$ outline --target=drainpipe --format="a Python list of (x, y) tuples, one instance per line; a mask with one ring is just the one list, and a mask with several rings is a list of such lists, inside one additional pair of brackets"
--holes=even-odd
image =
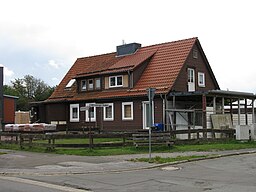
[(162, 113), (163, 111), (162, 122), (164, 126), (164, 130), (166, 131), (166, 110), (165, 112), (166, 108), (166, 94), (163, 98), (163, 96), (161, 93), (160, 96), (163, 102), (162, 104), (163, 106), (162, 110), (163, 109)]

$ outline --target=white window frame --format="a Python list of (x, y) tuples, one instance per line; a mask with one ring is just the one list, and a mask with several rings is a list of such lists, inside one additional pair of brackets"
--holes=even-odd
[[(143, 129), (148, 129), (150, 128), (145, 125), (147, 124), (146, 121), (147, 120), (146, 117), (147, 119), (146, 115), (147, 117), (146, 105), (149, 105), (149, 101), (143, 101), (142, 104), (142, 109), (143, 115), (142, 113), (143, 119)], [(152, 103), (152, 123), (154, 126), (155, 122), (155, 115), (154, 104), (154, 100)]]
[(190, 83), (194, 83), (195, 81), (195, 70), (192, 68), (188, 68), (188, 82)]
[[(133, 102), (123, 102), (122, 105), (122, 120), (133, 120)], [(126, 106), (129, 105), (131, 106), (131, 117), (125, 117), (125, 106)]]
[[(80, 112), (79, 108), (79, 104), (70, 104), (70, 122), (79, 122), (79, 110)], [(73, 118), (73, 109), (76, 108), (77, 108), (77, 114), (78, 112), (77, 117), (78, 118)]]
[[(81, 80), (81, 91), (86, 91), (87, 89), (87, 80)], [(85, 82), (85, 86), (83, 88), (83, 82)]]
[(114, 119), (114, 103), (104, 103), (107, 104), (112, 107), (112, 117), (110, 118), (106, 118), (106, 107), (103, 108), (103, 117), (104, 121), (113, 121)]
[[(96, 78), (95, 81), (95, 89), (101, 89), (101, 78)], [(99, 88), (97, 85), (97, 81), (99, 81)]]
[[(94, 80), (92, 79), (88, 79), (88, 85), (88, 90), (93, 90), (94, 88)], [(89, 83), (91, 80), (92, 82), (93, 83)], [(93, 87), (90, 87), (91, 86)]]
[(65, 88), (71, 88), (72, 86), (76, 81), (76, 79), (73, 79), (69, 80), (70, 81), (66, 84)]
[[(90, 109), (85, 111), (85, 118), (86, 122), (96, 122), (96, 107), (90, 107), (94, 109), (94, 117), (92, 118), (91, 116), (89, 119), (89, 110), (92, 110)], [(96, 104), (94, 103), (86, 103), (86, 106), (89, 106), (91, 104)]]
[[(123, 75), (119, 75), (115, 76), (110, 76), (109, 79), (109, 86), (110, 88), (119, 87), (123, 87)], [(122, 78), (122, 85), (117, 85), (117, 78), (120, 77)], [(115, 85), (111, 85), (111, 78), (115, 78)]]
[[(198, 72), (198, 86), (201, 87), (205, 87), (205, 73), (201, 72)], [(201, 79), (202, 77), (202, 82), (200, 81)]]

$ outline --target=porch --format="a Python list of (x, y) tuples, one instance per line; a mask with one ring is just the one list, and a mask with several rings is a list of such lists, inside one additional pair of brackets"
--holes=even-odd
[[(222, 138), (227, 136), (222, 133), (217, 133), (217, 130), (227, 130), (236, 129), (236, 139), (241, 140), (256, 139), (255, 118), (255, 110), (254, 103), (256, 96), (252, 93), (217, 90), (209, 90), (211, 91), (193, 92), (171, 92), (165, 100), (165, 130), (173, 132), (181, 130), (188, 130), (188, 134), (180, 134), (175, 137), (178, 139), (192, 139), (200, 137), (201, 138)], [(202, 128), (204, 131), (198, 135), (195, 131)]]

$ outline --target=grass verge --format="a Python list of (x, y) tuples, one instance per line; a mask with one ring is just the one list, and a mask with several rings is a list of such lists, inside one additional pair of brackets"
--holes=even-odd
[(192, 160), (190, 159), (204, 158), (208, 156), (204, 155), (200, 156), (194, 155), (190, 156), (184, 156), (170, 157), (162, 158), (164, 157), (157, 156), (150, 159), (148, 158), (141, 158), (131, 159), (131, 161), (136, 162), (144, 162), (160, 164), (175, 162), (179, 161)]
[[(37, 146), (31, 148), (27, 147), (24, 149), (20, 149), (19, 145), (13, 144), (5, 144), (0, 144), (0, 148), (6, 149), (19, 150), (29, 151), (34, 152), (62, 154), (72, 155), (91, 156), (107, 156), (114, 155), (137, 154), (143, 154), (148, 153), (148, 147), (146, 146), (135, 148), (134, 146), (118, 147), (109, 147), (99, 148), (101, 147), (91, 149), (85, 148), (57, 148), (52, 151), (47, 151), (45, 148)], [(231, 150), (246, 149), (252, 148), (256, 148), (256, 142), (252, 141), (250, 142), (228, 141), (223, 142), (219, 141), (211, 142), (212, 143), (207, 142), (200, 144), (193, 144), (175, 145), (171, 148), (164, 146), (152, 146), (152, 153), (162, 153), (175, 152), (198, 151), (212, 151)]]

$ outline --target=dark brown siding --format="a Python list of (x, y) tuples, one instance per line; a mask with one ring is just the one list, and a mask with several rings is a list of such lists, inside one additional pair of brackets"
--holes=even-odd
[(14, 123), (15, 121), (15, 99), (4, 97), (4, 122), (5, 124), (10, 123)]
[[(85, 122), (85, 112), (81, 111), (79, 115), (80, 119), (80, 122), (69, 122), (69, 104), (48, 104), (46, 108), (47, 113), (48, 123), (52, 121), (67, 121), (67, 126), (69, 130), (85, 127), (91, 126), (95, 126), (99, 127), (103, 131), (132, 131), (139, 130), (143, 129), (143, 111), (142, 102), (149, 100), (146, 96), (145, 98), (131, 98), (124, 100), (119, 100), (111, 102), (112, 101), (105, 101), (101, 103), (114, 103), (114, 121), (103, 121), (103, 108), (96, 108), (96, 122)], [(162, 98), (155, 98), (154, 101), (155, 123), (162, 123), (163, 113)], [(122, 120), (122, 102), (133, 102), (133, 120)], [(86, 102), (80, 102), (80, 107), (85, 105)], [(101, 102), (96, 102), (99, 103)]]
[(66, 104), (47, 104), (46, 108), (47, 120), (48, 122), (55, 121), (66, 121)]
[[(195, 71), (195, 87), (196, 91), (200, 91), (217, 89), (219, 88), (215, 85), (214, 80), (207, 66), (207, 62), (204, 58), (202, 54), (203, 54), (200, 50), (197, 44), (195, 44), (190, 53), (187, 59), (185, 64), (182, 69), (177, 79), (176, 80), (175, 85), (174, 85), (172, 90), (175, 91), (181, 91), (185, 92), (188, 91), (187, 84), (187, 69), (190, 68), (194, 69)], [(205, 87), (199, 87), (198, 84), (198, 72), (201, 72), (205, 74)], [(198, 56), (198, 58), (193, 58), (193, 50), (197, 50)]]
[(154, 123), (163, 123), (163, 102), (161, 98), (158, 98), (154, 99), (154, 105), (155, 117), (154, 115), (155, 120)]
[[(106, 131), (132, 131), (139, 130), (143, 129), (143, 111), (142, 102), (147, 100), (149, 99), (145, 97), (145, 99), (141, 98), (141, 99), (115, 101), (114, 104), (114, 121), (103, 121), (99, 121), (99, 117), (102, 117), (100, 112), (98, 110), (97, 114), (98, 124), (101, 128), (102, 126), (101, 122), (103, 123), (103, 130)], [(163, 121), (163, 112), (162, 99), (158, 98), (157, 97), (154, 101), (155, 121), (155, 123), (162, 123)], [(133, 116), (133, 120), (122, 120), (122, 102), (133, 102), (133, 112), (134, 112)]]

